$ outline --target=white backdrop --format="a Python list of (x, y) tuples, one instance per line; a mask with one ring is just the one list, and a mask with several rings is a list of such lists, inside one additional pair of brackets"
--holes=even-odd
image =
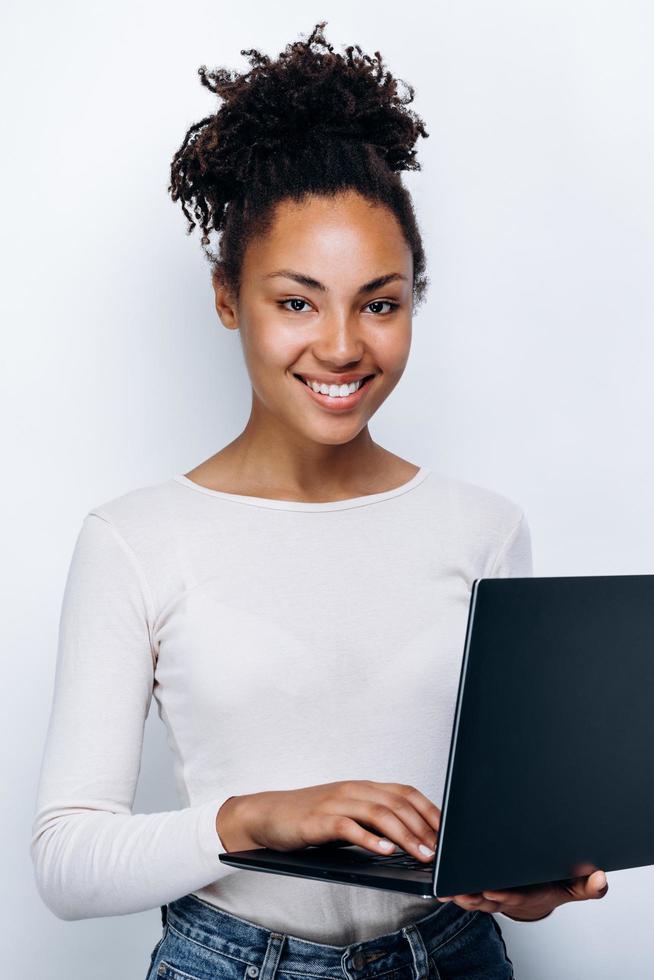
[[(2, 321), (3, 615), (2, 740), (3, 971), (16, 977), (145, 977), (150, 952), (160, 932), (160, 909), (129, 916), (67, 922), (57, 919), (38, 899), (28, 850), (36, 787), (52, 692), (59, 609), (75, 537), (87, 509), (127, 490), (188, 470), (237, 436), (248, 418), (250, 394), (237, 336), (219, 325), (197, 231), (187, 238), (185, 218), (167, 194), (170, 160), (189, 126), (218, 107), (196, 73), (201, 64), (247, 69), (240, 48), (259, 47), (272, 56), (324, 18), (330, 43), (381, 51), (391, 72), (411, 82), (430, 136), (416, 145), (424, 170), (404, 177), (414, 196), (429, 258), (430, 294), (415, 319), (412, 356), (402, 381), (370, 425), (374, 439), (404, 457), (503, 492), (524, 506), (531, 526), (536, 575), (654, 573), (652, 425), (654, 202), (653, 66), (654, 18), (651, 5), (630, 0), (460, 0), (423, 6), (367, 0), (354, 4), (289, 0), (281, 7), (253, 0), (244, 8), (226, 3), (115, 0), (111, 3), (6, 1), (2, 12)], [(651, 926), (654, 867), (608, 873), (610, 891), (604, 900), (564, 906), (542, 923), (518, 924), (498, 915), (519, 980), (649, 977), (654, 954)], [(135, 811), (153, 811), (178, 806), (161, 722), (151, 710)]]

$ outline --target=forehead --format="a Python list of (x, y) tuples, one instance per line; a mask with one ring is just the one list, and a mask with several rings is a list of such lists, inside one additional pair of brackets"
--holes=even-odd
[(412, 256), (398, 220), (392, 211), (384, 205), (369, 201), (355, 192), (345, 192), (331, 197), (312, 195), (301, 202), (285, 199), (276, 205), (270, 229), (265, 236), (253, 240), (248, 246), (244, 260), (244, 274), (262, 275), (274, 268), (287, 266), (313, 274), (324, 281), (329, 269), (358, 281), (363, 281), (372, 268), (374, 273), (400, 271), (410, 275)]

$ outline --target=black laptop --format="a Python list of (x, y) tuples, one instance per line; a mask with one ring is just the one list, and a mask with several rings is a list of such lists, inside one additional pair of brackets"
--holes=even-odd
[(599, 869), (610, 871), (654, 864), (654, 575), (478, 578), (472, 588), (435, 857), (427, 864), (398, 848), (392, 855), (378, 855), (356, 844), (329, 844), (288, 851), (257, 848), (219, 854), (220, 861), (240, 868), (416, 894), (428, 898), (566, 880)]

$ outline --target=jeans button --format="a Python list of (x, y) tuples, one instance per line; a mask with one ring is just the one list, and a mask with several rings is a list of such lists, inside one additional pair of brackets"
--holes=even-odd
[(248, 967), (247, 972), (248, 976), (253, 978), (258, 976), (259, 970), (256, 966), (252, 965)]

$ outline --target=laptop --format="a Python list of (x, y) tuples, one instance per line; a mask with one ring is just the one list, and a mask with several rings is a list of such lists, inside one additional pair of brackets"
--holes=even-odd
[(565, 880), (600, 869), (610, 871), (654, 864), (654, 575), (482, 578), (473, 580), (442, 804), (440, 828), (433, 860), (425, 864), (398, 847), (391, 855), (382, 855), (343, 841), (288, 851), (261, 848), (219, 853), (220, 861), (239, 868), (415, 894), (427, 899)]

